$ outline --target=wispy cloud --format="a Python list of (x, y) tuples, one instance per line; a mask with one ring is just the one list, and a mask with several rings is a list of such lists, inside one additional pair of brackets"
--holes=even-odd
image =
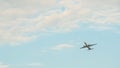
[(0, 68), (8, 68), (10, 66), (1, 62), (0, 63)]
[(39, 67), (43, 66), (43, 64), (38, 62), (34, 62), (34, 63), (27, 64), (28, 66), (33, 67)]
[[(48, 4), (48, 0), (24, 0), (24, 4), (23, 1), (23, 0), (18, 1), (12, 0), (10, 1), (0, 1), (0, 17), (1, 15), (0, 22), (0, 38), (1, 42), (9, 43), (11, 44), (15, 44), (21, 42), (26, 42), (35, 39), (43, 33), (45, 32), (46, 33), (52, 32), (52, 33), (56, 32), (60, 33), (61, 32), (69, 32), (74, 30), (80, 28), (80, 24), (84, 23), (88, 23), (91, 27), (92, 24), (92, 28), (95, 29), (96, 24), (99, 28), (97, 29), (108, 29), (109, 25), (120, 25), (120, 10), (118, 6), (119, 6), (120, 1), (118, 0), (89, 0), (91, 1), (87, 0), (59, 0), (61, 1), (55, 0), (51, 0)], [(110, 27), (111, 29), (111, 26)]]
[(73, 45), (65, 44), (60, 44), (51, 48), (53, 50), (60, 50), (70, 48), (75, 47)]
[(100, 26), (101, 25), (97, 26), (99, 25), (94, 26), (92, 25), (87, 28), (93, 29), (98, 31), (99, 29), (99, 31), (108, 30), (112, 30), (112, 28), (108, 26), (102, 26), (104, 25)]
[[(3, 68), (16, 67), (29, 67), (27, 68), (31, 67), (29, 68), (34, 67), (32, 68), (36, 67), (34, 68), (39, 67), (43, 67), (45, 65), (42, 63), (38, 62), (34, 62), (28, 63), (30, 62), (26, 63), (22, 62), (24, 63), (19, 64), (15, 63), (16, 64), (9, 64), (9, 67), (8, 66), (4, 67)], [(0, 68), (1, 68), (1, 67), (0, 66)]]

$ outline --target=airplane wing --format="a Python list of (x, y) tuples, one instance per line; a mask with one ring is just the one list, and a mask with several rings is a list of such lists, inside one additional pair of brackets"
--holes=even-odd
[(84, 46), (79, 49), (85, 48), (87, 47)]
[(97, 44), (95, 44), (90, 44), (87, 46), (93, 46)]

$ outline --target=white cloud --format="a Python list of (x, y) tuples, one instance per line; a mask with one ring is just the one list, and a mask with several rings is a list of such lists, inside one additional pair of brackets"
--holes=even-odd
[(75, 47), (73, 45), (65, 44), (62, 44), (58, 45), (52, 48), (52, 50), (60, 50), (68, 48), (70, 48)]
[(10, 67), (6, 64), (4, 64), (0, 62), (0, 68), (7, 68)]
[(112, 24), (116, 25), (120, 25), (120, 10), (119, 5), (120, 1), (118, 0), (73, 0), (51, 0), (50, 2), (47, 0), (21, 0), (17, 1), (15, 0), (11, 0), (9, 1), (0, 1), (0, 23), (0, 41), (3, 42), (7, 43), (14, 44), (21, 42), (25, 42), (30, 41), (37, 38), (41, 34), (45, 32), (47, 33), (52, 32), (69, 32), (79, 28), (81, 23), (86, 23), (90, 24), (90, 27), (92, 24), (92, 28), (95, 29), (96, 24), (99, 28), (97, 29), (108, 29), (109, 25), (113, 25)]
[(36, 67), (40, 67), (44, 65), (41, 63), (36, 62), (34, 63), (26, 64), (29, 66)]
[(101, 25), (97, 26), (98, 25), (94, 26), (89, 26), (90, 29), (94, 29), (98, 31), (99, 30), (101, 31), (106, 30), (111, 30), (113, 28), (106, 26), (99, 26)]

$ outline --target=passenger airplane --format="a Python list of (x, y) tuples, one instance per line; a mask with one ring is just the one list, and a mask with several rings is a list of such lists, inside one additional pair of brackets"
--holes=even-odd
[(94, 48), (89, 48), (92, 46), (97, 44), (88, 44), (85, 42), (84, 41), (84, 46), (79, 49), (88, 48), (88, 50), (92, 50)]

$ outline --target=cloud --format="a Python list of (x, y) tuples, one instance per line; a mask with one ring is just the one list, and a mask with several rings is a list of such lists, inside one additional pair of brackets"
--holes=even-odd
[(10, 67), (6, 64), (4, 64), (0, 62), (0, 68), (7, 68)]
[[(44, 64), (39, 62), (35, 62), (25, 63), (24, 62), (20, 64), (11, 64), (8, 66), (13, 67), (29, 67), (27, 68), (31, 67), (29, 68), (34, 67), (40, 67), (44, 66)], [(4, 68), (9, 68), (7, 66)], [(0, 68), (1, 68), (1, 67), (0, 66)]]
[(37, 62), (28, 64), (27, 65), (31, 67), (31, 66), (34, 67), (40, 67), (44, 65), (42, 63), (38, 63)]
[(75, 47), (73, 45), (65, 44), (61, 44), (56, 46), (50, 49), (55, 50), (60, 50), (68, 48), (70, 48)]
[(0, 39), (1, 43), (4, 42), (4, 43), (15, 44), (23, 42), (27, 42), (38, 38), (45, 33), (56, 33), (70, 32), (74, 30), (79, 29), (81, 24), (86, 23), (90, 26), (87, 26), (93, 28), (91, 29), (96, 29), (97, 27), (94, 27), (97, 25), (100, 30), (104, 30), (109, 29), (106, 27), (115, 28), (110, 26), (113, 25), (119, 25), (120, 27), (120, 10), (119, 6), (120, 1), (118, 0), (73, 0), (51, 0), (50, 2), (47, 0), (22, 0), (18, 1), (14, 0), (6, 1), (2, 0), (4, 1), (0, 1), (0, 23)]
[(107, 26), (102, 26), (104, 25), (100, 26), (101, 25), (97, 26), (99, 25), (93, 26), (92, 25), (87, 28), (93, 29), (99, 31), (108, 30), (112, 30), (112, 28)]
[(71, 2), (67, 0), (64, 1), (60, 4), (63, 5), (71, 11), (71, 15), (70, 13), (71, 16), (72, 14), (78, 16), (77, 19), (78, 19), (82, 22), (88, 22), (92, 24), (104, 24), (102, 25), (106, 24), (110, 24), (108, 23), (113, 24), (120, 24), (119, 22), (120, 14), (119, 10), (120, 10), (118, 6), (119, 6), (118, 3), (120, 3), (120, 1), (116, 0), (109, 0), (111, 1), (106, 0), (102, 1), (104, 0), (89, 0), (91, 1), (87, 0), (76, 0), (73, 2), (71, 3), (73, 4), (67, 2)]

